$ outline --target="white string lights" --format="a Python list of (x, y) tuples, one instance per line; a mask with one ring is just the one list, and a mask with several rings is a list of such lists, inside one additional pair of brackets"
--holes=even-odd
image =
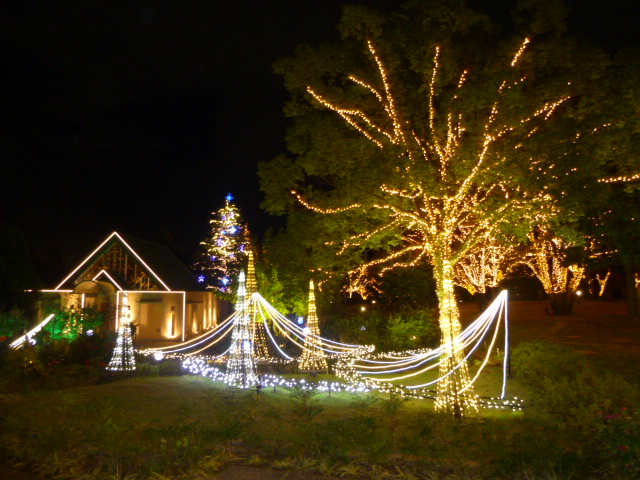
[[(436, 349), (424, 349), (401, 352), (373, 353), (373, 347), (340, 343), (321, 337), (319, 331), (312, 337), (310, 331), (296, 324), (281, 314), (256, 291), (245, 303), (252, 306), (263, 321), (269, 320), (288, 341), (303, 351), (299, 358), (301, 371), (317, 371), (326, 369), (327, 359), (334, 361), (333, 371), (343, 381), (335, 382), (308, 383), (304, 380), (285, 379), (277, 376), (261, 376), (248, 382), (241, 382), (242, 370), (239, 366), (244, 359), (251, 358), (245, 364), (251, 371), (251, 361), (254, 365), (259, 360), (238, 347), (242, 342), (233, 341), (230, 349), (218, 356), (206, 356), (198, 354), (216, 343), (232, 332), (236, 332), (236, 338), (246, 340), (240, 332), (248, 320), (242, 318), (240, 298), (235, 313), (212, 332), (182, 344), (162, 349), (148, 350), (143, 353), (152, 354), (162, 352), (168, 358), (175, 357), (184, 359), (183, 365), (189, 372), (245, 388), (258, 385), (265, 386), (294, 386), (317, 389), (323, 391), (341, 391), (364, 392), (375, 390), (382, 392), (391, 392), (416, 398), (436, 398), (432, 387), (442, 382), (443, 349), (448, 347), (442, 345)], [(466, 367), (466, 363), (490, 339), (481, 364), (469, 381), (468, 388), (459, 392), (460, 401), (480, 407), (510, 409), (522, 409), (522, 401), (506, 398), (506, 377), (509, 347), (508, 342), (507, 291), (501, 293), (485, 312), (471, 324), (452, 342), (456, 349), (449, 357), (458, 359), (457, 364), (443, 373), (450, 378), (458, 369)], [(500, 329), (505, 331), (502, 396), (492, 399), (482, 399), (470, 392), (471, 387), (488, 364), (490, 355), (497, 343)], [(280, 347), (269, 327), (265, 331), (280, 359), (271, 358), (270, 362), (291, 362), (295, 360)], [(320, 367), (307, 368), (305, 362), (315, 363), (319, 358), (325, 361)], [(227, 365), (226, 373), (214, 364), (226, 361)], [(313, 324), (315, 313), (312, 308), (309, 313), (312, 320), (307, 325)], [(310, 307), (315, 303), (310, 291)], [(431, 375), (429, 381), (419, 380)], [(230, 363), (232, 354), (237, 359)]]
[(246, 298), (245, 273), (241, 269), (238, 279), (239, 283), (237, 296), (236, 311), (239, 312), (234, 323), (231, 340), (231, 347), (228, 354), (228, 358), (226, 368), (225, 383), (241, 388), (248, 388), (259, 384), (253, 352), (253, 345), (250, 324), (251, 323), (250, 312)]
[(124, 293), (122, 299), (122, 303), (120, 307), (120, 313), (118, 335), (113, 354), (107, 369), (111, 371), (134, 371), (136, 367), (131, 331), (131, 321), (130, 308), (128, 294)]

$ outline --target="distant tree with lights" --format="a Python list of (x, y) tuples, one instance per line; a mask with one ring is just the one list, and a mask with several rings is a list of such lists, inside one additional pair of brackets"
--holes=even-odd
[(206, 287), (224, 293), (229, 293), (233, 291), (237, 276), (245, 259), (245, 251), (247, 247), (246, 230), (239, 209), (232, 203), (233, 197), (230, 193), (225, 198), (225, 206), (213, 213), (210, 221), (211, 229), (209, 236), (201, 244), (203, 251), (195, 266), (199, 281), (206, 284)]
[[(360, 262), (348, 271), (348, 278), (359, 288), (367, 277), (380, 276), (396, 268), (410, 268), (427, 262), (432, 265), (439, 304), (442, 354), (436, 408), (459, 416), (478, 407), (470, 386), (463, 348), (455, 339), (461, 331), (454, 289), (457, 266), (476, 250), (483, 241), (503, 231), (522, 239), (540, 221), (562, 214), (572, 184), (593, 176), (586, 166), (590, 158), (580, 157), (577, 145), (579, 117), (559, 114), (576, 106), (581, 81), (569, 75), (570, 49), (522, 38), (517, 42), (493, 43), (487, 18), (464, 8), (454, 11), (443, 2), (413, 3), (409, 11), (390, 17), (362, 7), (346, 8), (341, 27), (343, 38), (341, 46), (299, 47), (296, 58), (280, 61), (275, 70), (283, 76), (292, 97), (285, 111), (296, 119), (288, 138), (288, 147), (296, 159), (281, 157), (261, 166), (260, 175), (266, 195), (265, 207), (274, 214), (306, 209), (316, 223), (326, 225), (326, 235), (315, 235), (316, 246)], [(552, 120), (558, 131), (546, 128)]]
[(575, 241), (568, 240), (556, 234), (547, 227), (536, 227), (530, 237), (530, 242), (522, 262), (529, 267), (540, 281), (549, 298), (552, 312), (556, 314), (567, 314), (572, 311), (573, 297), (581, 281), (584, 277), (585, 267), (580, 261), (587, 251)]
[(582, 223), (582, 227), (586, 234), (596, 239), (610, 254), (611, 263), (621, 263), (624, 268), (628, 313), (637, 323), (640, 312), (636, 279), (640, 271), (640, 165), (638, 161), (640, 157), (640, 76), (640, 47), (634, 47), (618, 52), (611, 67), (611, 80), (598, 99), (606, 116), (605, 121), (610, 124), (603, 141), (595, 142), (591, 145), (593, 152), (606, 160), (605, 173), (599, 180), (596, 188), (591, 188), (590, 211)]
[(503, 273), (515, 260), (514, 254), (516, 247), (512, 242), (501, 241), (489, 236), (483, 239), (465, 256), (455, 265), (454, 272), (455, 284), (465, 289), (484, 307), (487, 299), (485, 298), (492, 288), (496, 288), (503, 277)]

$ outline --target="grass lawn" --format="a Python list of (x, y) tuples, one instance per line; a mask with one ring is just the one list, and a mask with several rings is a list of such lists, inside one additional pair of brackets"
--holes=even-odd
[[(85, 374), (89, 385), (55, 388), (55, 376), (46, 381), (47, 389), (0, 394), (0, 459), (25, 466), (48, 477), (114, 479), (212, 478), (231, 464), (303, 472), (299, 475), (330, 475), (343, 478), (516, 479), (631, 478), (619, 475), (617, 468), (635, 474), (625, 455), (636, 447), (622, 438), (638, 418), (596, 416), (588, 406), (567, 416), (550, 406), (534, 406), (524, 413), (490, 411), (461, 423), (447, 416), (432, 413), (433, 401), (401, 400), (386, 395), (318, 394), (309, 396), (278, 387), (265, 389), (261, 392), (233, 390), (205, 378), (190, 376), (107, 378)], [(514, 345), (540, 338), (563, 344), (593, 361), (598, 372), (617, 372), (631, 381), (638, 381), (637, 365), (640, 358), (640, 327), (629, 323), (622, 304), (613, 302), (585, 302), (577, 305), (574, 316), (555, 317), (544, 314), (545, 302), (511, 302), (511, 332)], [(498, 396), (503, 374), (498, 362), (487, 367), (475, 387), (479, 395)], [(517, 373), (508, 385), (508, 395), (526, 398), (535, 396), (528, 385), (519, 380)], [(478, 313), (475, 305), (462, 305), (463, 322), (471, 321)], [(616, 455), (621, 452), (614, 467), (608, 455)], [(601, 446), (610, 440), (613, 454)], [(472, 374), (478, 364), (471, 363)]]

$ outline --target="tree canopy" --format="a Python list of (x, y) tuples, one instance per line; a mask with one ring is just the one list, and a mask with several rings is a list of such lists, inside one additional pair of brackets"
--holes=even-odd
[(454, 10), (448, 2), (410, 2), (392, 16), (363, 7), (346, 7), (340, 27), (342, 41), (339, 45), (299, 46), (295, 57), (279, 61), (275, 71), (282, 75), (291, 97), (284, 111), (294, 120), (286, 141), (292, 157), (281, 156), (261, 166), (259, 173), (266, 196), (264, 207), (272, 213), (287, 213), (296, 222), (307, 219), (310, 247), (325, 252), (327, 274), (347, 270), (352, 286), (387, 271), (430, 263), (433, 269), (439, 305), (444, 352), (437, 405), (456, 414), (473, 405), (472, 397), (460, 395), (467, 390), (462, 355), (453, 340), (460, 330), (454, 292), (455, 266), (488, 239), (504, 235), (525, 238), (535, 225), (575, 221), (583, 212), (582, 200), (600, 171), (601, 159), (587, 153), (583, 140), (598, 131), (591, 91), (605, 64), (604, 57), (554, 33), (544, 32), (530, 37), (502, 38), (488, 17), (461, 6)]

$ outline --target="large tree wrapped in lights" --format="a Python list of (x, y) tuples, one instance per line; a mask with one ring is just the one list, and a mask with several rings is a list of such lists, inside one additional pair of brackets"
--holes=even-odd
[[(571, 312), (574, 294), (584, 276), (585, 267), (580, 264), (581, 256), (585, 257), (585, 250), (583, 246), (577, 246), (577, 242), (567, 240), (560, 236), (555, 234), (547, 227), (536, 227), (529, 237), (530, 243), (521, 261), (530, 268), (533, 273), (541, 282), (545, 291), (549, 297), (553, 314), (567, 314)], [(575, 255), (576, 251), (583, 255)]]
[[(339, 46), (299, 47), (296, 58), (283, 60), (276, 66), (292, 96), (285, 111), (296, 119), (287, 141), (295, 160), (282, 156), (260, 166), (266, 208), (273, 213), (289, 213), (291, 219), (310, 215), (309, 244), (333, 252), (335, 258), (347, 259), (349, 280), (361, 286), (365, 278), (427, 262), (432, 265), (439, 302), (442, 354), (436, 408), (459, 417), (477, 407), (471, 390), (462, 346), (456, 339), (461, 330), (455, 294), (456, 266), (483, 242), (503, 231), (522, 239), (539, 220), (561, 213), (559, 201), (567, 195), (566, 185), (592, 175), (587, 169), (572, 169), (587, 161), (579, 156), (576, 141), (577, 117), (557, 115), (575, 104), (578, 83), (567, 76), (569, 49), (548, 49), (527, 58), (527, 49), (544, 49), (546, 45), (524, 38), (493, 44), (487, 19), (461, 7), (455, 12), (441, 2), (414, 2), (407, 12), (389, 17), (361, 7), (346, 8), (341, 27), (343, 41)], [(536, 60), (545, 59), (544, 72), (536, 72)], [(553, 122), (558, 132), (546, 127)]]
[(209, 288), (225, 293), (233, 292), (233, 284), (245, 259), (246, 240), (245, 229), (238, 207), (232, 203), (233, 197), (230, 193), (225, 198), (225, 206), (213, 213), (210, 221), (211, 229), (209, 236), (201, 244), (203, 251), (198, 261), (195, 265), (199, 280)]

